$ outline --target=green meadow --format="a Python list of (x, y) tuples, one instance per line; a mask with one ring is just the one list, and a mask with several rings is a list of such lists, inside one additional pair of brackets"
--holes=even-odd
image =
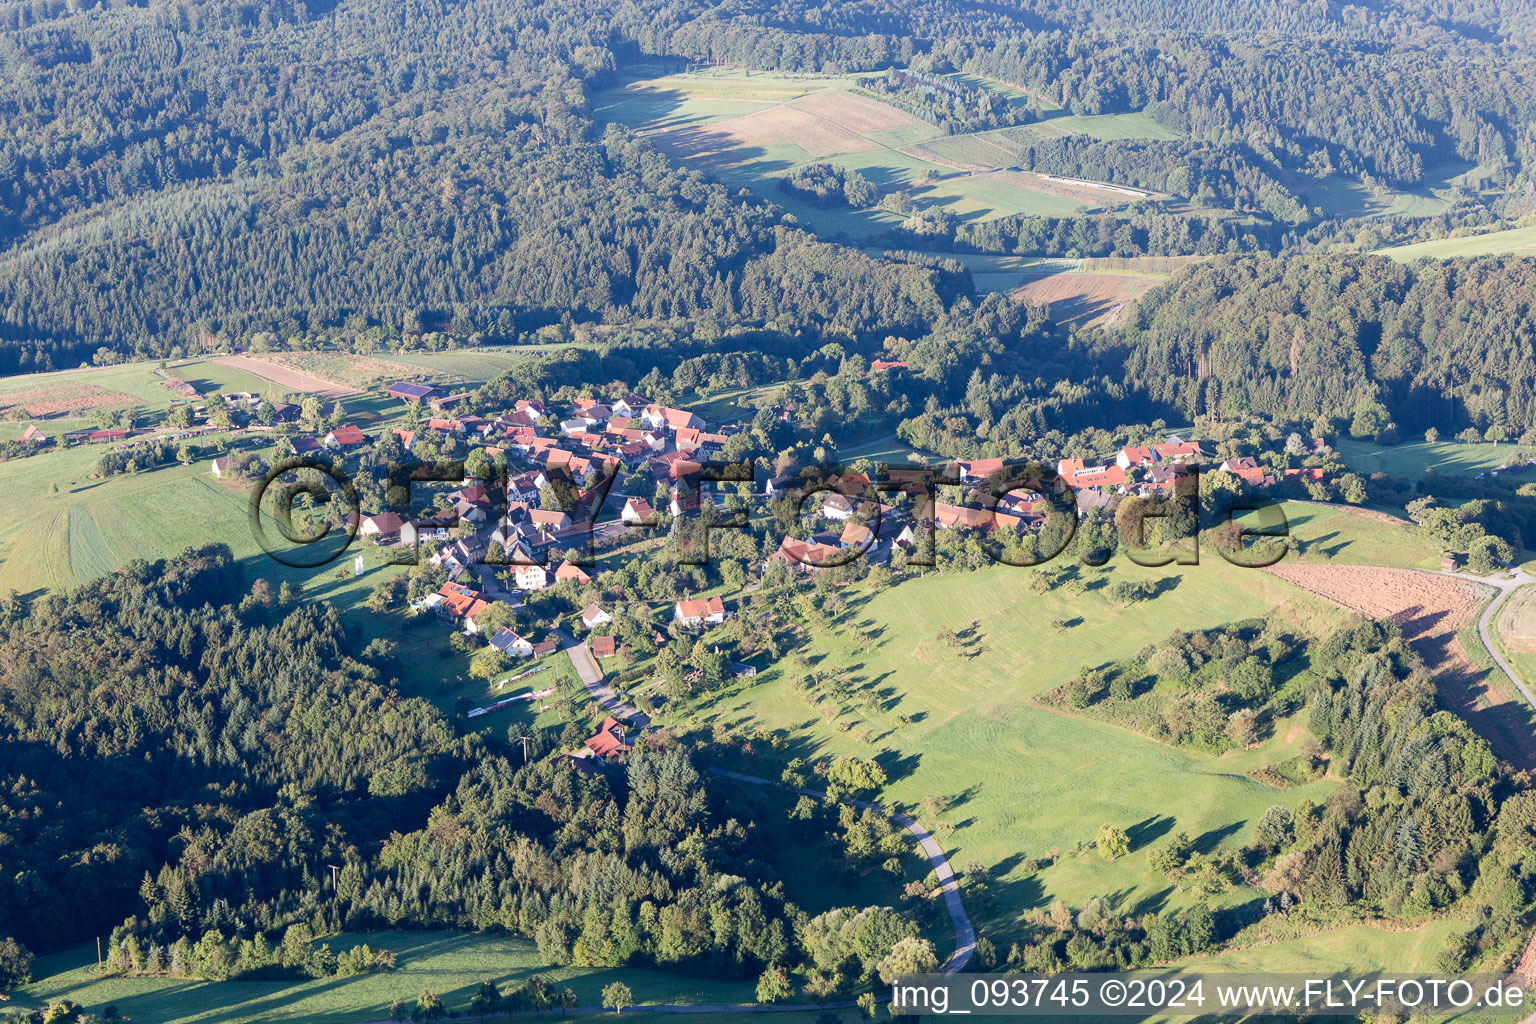
[[(914, 579), (875, 595), (852, 593), (835, 629), (814, 635), (809, 652), (818, 672), (842, 672), (857, 694), (854, 710), (831, 727), (794, 691), (784, 662), (757, 677), (756, 685), (721, 698), (696, 716), (702, 724), (749, 732), (761, 728), (784, 733), (791, 753), (809, 759), (831, 754), (878, 758), (893, 775), (885, 797), (911, 809), (936, 796), (948, 806), (937, 819), (917, 810), (939, 832), (955, 863), (978, 860), (1000, 876), (998, 910), (985, 924), (994, 938), (1007, 938), (1023, 909), (1061, 898), (1078, 905), (1089, 897), (1115, 894), (1125, 911), (1151, 909), (1188, 899), (1146, 868), (1145, 845), (1175, 827), (1212, 846), (1228, 838), (1241, 842), (1245, 828), (1272, 805), (1325, 797), (1331, 783), (1280, 792), (1253, 780), (1245, 772), (1290, 755), (1295, 736), (1276, 737), (1265, 751), (1218, 759), (1174, 748), (1105, 724), (1053, 713), (1031, 703), (1031, 698), (1072, 678), (1081, 668), (1129, 657), (1173, 628), (1204, 628), (1282, 606), (1301, 623), (1337, 622), (1341, 613), (1268, 574), (1211, 561), (1179, 570), (1147, 570), (1117, 561), (1078, 596), (1062, 588), (1040, 596), (1029, 589), (1030, 570), (1008, 567)], [(1107, 822), (1128, 829), (1137, 845), (1133, 854), (1114, 863), (1075, 850)], [(1158, 582), (1164, 593), (1124, 610), (1101, 596), (1108, 581), (1129, 576)], [(935, 638), (941, 627), (963, 633), (974, 656), (958, 657)], [(1024, 860), (1047, 858), (1054, 850), (1062, 855), (1053, 867), (1032, 871)], [(867, 648), (854, 625), (876, 638)]]
[(337, 952), (363, 942), (395, 952), (398, 966), (392, 971), (366, 975), (305, 980), (211, 982), (175, 979), (100, 977), (96, 972), (94, 947), (42, 958), (35, 967), (40, 980), (13, 993), (16, 1005), (38, 1004), (64, 996), (97, 1013), (112, 1005), (128, 1019), (145, 1024), (328, 1024), (386, 1020), (391, 1002), (398, 997), (411, 1007), (422, 990), (436, 992), (450, 1011), (463, 1012), (480, 981), (489, 979), (505, 989), (535, 975), (576, 992), (583, 1006), (599, 1006), (602, 987), (618, 979), (628, 985), (639, 1002), (682, 1004), (746, 1003), (754, 1000), (753, 983), (689, 978), (654, 970), (558, 968), (545, 967), (533, 942), (509, 937), (441, 932), (395, 932), (344, 935), (327, 940)]
[[(1350, 469), (1365, 474), (1381, 472), (1411, 481), (1421, 479), (1427, 473), (1449, 476), (1466, 476), (1500, 469), (1519, 447), (1512, 442), (1497, 443), (1442, 440), (1434, 442), (1417, 441), (1389, 446), (1380, 446), (1369, 442), (1340, 437), (1334, 445)], [(1536, 470), (1517, 470), (1536, 479)]]
[(1497, 231), (1464, 235), (1379, 249), (1377, 253), (1405, 263), (1424, 258), (1439, 259), (1461, 258), (1506, 253), (1525, 255), (1536, 255), (1536, 225)]

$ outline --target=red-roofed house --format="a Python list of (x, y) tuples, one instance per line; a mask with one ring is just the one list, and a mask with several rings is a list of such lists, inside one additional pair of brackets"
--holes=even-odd
[(706, 624), (713, 625), (722, 623), (727, 615), (720, 596), (712, 596), (704, 599), (690, 599), (676, 602), (674, 616), (675, 620), (687, 626), (695, 627)]
[(388, 512), (377, 515), (363, 517), (359, 531), (364, 537), (371, 536), (387, 537), (398, 535), (404, 523), (400, 516), (392, 512)]
[(610, 716), (604, 719), (596, 735), (586, 740), (585, 744), (594, 755), (605, 760), (612, 760), (620, 758), (631, 751), (632, 745), (627, 740), (625, 728), (618, 720)]
[(602, 659), (613, 657), (616, 653), (616, 642), (613, 636), (601, 636), (592, 639), (592, 652), (595, 658)]
[(438, 605), (439, 613), (452, 620), (464, 622), (465, 633), (473, 633), (479, 631), (474, 622), (475, 616), (489, 608), (491, 603), (487, 595), (470, 587), (450, 582), (443, 585), (438, 592), (444, 600)]
[(580, 568), (567, 559), (557, 569), (554, 574), (556, 581), (573, 580), (580, 586), (591, 582), (591, 577)]
[(323, 439), (324, 446), (330, 448), (348, 448), (361, 444), (366, 440), (363, 432), (354, 425), (343, 425), (328, 433)]
[(691, 411), (656, 405), (649, 405), (643, 411), (640, 418), (649, 427), (676, 430), (686, 428), (701, 428), (706, 424), (703, 419)]
[(1004, 466), (1004, 460), (1000, 458), (973, 460), (957, 460), (956, 465), (959, 470), (961, 480), (969, 482), (982, 480), (1002, 470)]
[(1167, 443), (1154, 445), (1153, 450), (1162, 461), (1187, 461), (1203, 459), (1206, 455), (1198, 442), (1184, 441), (1172, 436)]
[(1118, 453), (1115, 464), (1124, 470), (1153, 465), (1160, 461), (1160, 456), (1151, 448), (1144, 446), (1127, 446)]
[(831, 545), (803, 541), (786, 536), (769, 560), (783, 563), (794, 569), (813, 572), (830, 565), (838, 564), (845, 559), (838, 559), (841, 549)]
[(655, 515), (655, 511), (645, 499), (630, 496), (626, 501), (621, 512), (621, 521), (630, 525), (636, 525), (651, 519)]
[(1250, 486), (1259, 487), (1272, 486), (1277, 479), (1266, 470), (1252, 456), (1224, 460), (1218, 467), (1218, 471), (1230, 473), (1238, 477)]

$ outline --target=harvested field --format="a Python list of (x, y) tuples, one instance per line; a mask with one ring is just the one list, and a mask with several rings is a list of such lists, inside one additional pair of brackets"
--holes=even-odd
[(808, 159), (881, 148), (878, 144), (828, 120), (786, 104), (706, 126), (691, 127), (654, 136), (654, 141), (669, 154), (679, 159), (731, 164), (759, 159), (763, 154), (789, 145), (803, 151)]
[(864, 134), (912, 128), (932, 128), (926, 122), (888, 104), (844, 90), (824, 90), (801, 97), (788, 104), (794, 108), (821, 117), (855, 133)]
[(30, 418), (41, 419), (59, 416), (80, 416), (97, 409), (123, 407), (137, 404), (138, 399), (125, 393), (90, 384), (62, 384), (57, 386), (39, 387), (7, 392), (0, 396), (0, 416), (18, 409)]
[(1018, 158), (1015, 153), (976, 135), (945, 136), (903, 150), (921, 158), (967, 170), (984, 170), (1012, 164)]
[(220, 357), (217, 362), (243, 370), (297, 392), (307, 393), (329, 398), (340, 398), (364, 393), (359, 389), (284, 365), (279, 360), (291, 360), (291, 356), (275, 355), (271, 357), (261, 357), (246, 355)]
[(1154, 277), (1098, 273), (1063, 273), (1025, 279), (1014, 295), (1050, 305), (1052, 318), (1058, 323), (1078, 325), (1111, 324), (1117, 321), (1124, 309), (1159, 281)]
[(1536, 769), (1536, 736), (1529, 727), (1526, 706), (1509, 692), (1508, 685), (1499, 669), (1480, 670), (1472, 663), (1457, 633), (1475, 625), (1476, 614), (1489, 594), (1489, 588), (1473, 583), (1414, 570), (1380, 567), (1281, 563), (1264, 570), (1301, 588), (1370, 618), (1392, 618), (1432, 671), (1442, 705), (1460, 715), (1491, 744), (1498, 755), (1519, 769)]

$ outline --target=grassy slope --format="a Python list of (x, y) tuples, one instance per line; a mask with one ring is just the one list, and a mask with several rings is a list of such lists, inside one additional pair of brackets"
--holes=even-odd
[[(1072, 858), (1032, 877), (1019, 869), (1019, 861), (1088, 840), (1104, 821), (1161, 835), (1170, 815), (1190, 835), (1216, 838), (1262, 814), (1269, 806), (1327, 792), (1326, 783), (1282, 794), (1249, 780), (1221, 760), (1184, 752), (1109, 726), (1047, 713), (1027, 699), (1070, 678), (1081, 666), (1125, 658), (1172, 627), (1198, 628), (1258, 613), (1286, 600), (1317, 614), (1318, 603), (1266, 574), (1210, 562), (1175, 574), (1116, 566), (1106, 575), (1177, 579), (1176, 586), (1151, 602), (1122, 610), (1092, 591), (1075, 599), (1062, 589), (1040, 597), (1027, 588), (1029, 572), (1007, 567), (914, 580), (872, 598), (856, 597), (844, 620), (872, 622), (880, 634), (876, 648), (862, 653), (842, 634), (815, 637), (814, 648), (827, 656), (823, 667), (846, 666), (865, 688), (886, 695), (889, 709), (847, 734), (830, 729), (795, 695), (780, 668), (761, 674), (757, 685), (717, 702), (707, 720), (787, 730), (801, 757), (837, 753), (868, 757), (880, 749), (896, 775), (887, 796), (910, 805), (937, 794), (952, 806), (944, 816), (955, 829), (945, 843), (959, 863), (975, 858), (1004, 874), (997, 926), (1006, 932), (1011, 914), (1056, 896), (1078, 903), (1092, 895), (1119, 893), (1132, 905), (1152, 906), (1179, 898), (1146, 870), (1144, 853), (1110, 864), (1093, 857)], [(940, 625), (960, 630), (977, 621), (986, 652), (963, 661), (941, 648), (934, 637)], [(868, 727), (880, 734), (873, 748), (853, 737)], [(1059, 636), (1047, 625), (1053, 618), (1075, 623)], [(908, 715), (913, 724), (901, 727), (895, 715)]]
[[(876, 596), (853, 594), (838, 631), (812, 640), (823, 671), (846, 666), (853, 683), (886, 702), (882, 713), (857, 709), (842, 721), (858, 719), (847, 732), (829, 727), (793, 690), (781, 665), (759, 675), (754, 686), (723, 696), (701, 716), (706, 723), (785, 730), (795, 755), (878, 756), (893, 769), (887, 797), (910, 806), (937, 795), (951, 805), (941, 818), (954, 828), (944, 841), (957, 864), (976, 858), (1004, 877), (990, 933), (1006, 935), (1017, 911), (1059, 897), (1077, 904), (1091, 895), (1117, 894), (1124, 906), (1146, 909), (1188, 900), (1148, 870), (1142, 845), (1176, 827), (1208, 843), (1244, 840), (1247, 826), (1270, 806), (1326, 796), (1329, 781), (1283, 792), (1248, 779), (1247, 772), (1295, 754), (1305, 733), (1288, 725), (1260, 749), (1212, 757), (1163, 745), (1108, 725), (1052, 714), (1029, 703), (1029, 698), (1072, 677), (1082, 666), (1122, 659), (1174, 628), (1203, 628), (1283, 606), (1291, 620), (1317, 631), (1341, 620), (1341, 611), (1262, 572), (1232, 567), (1208, 552), (1197, 568), (1140, 569), (1117, 559), (1103, 575), (1163, 581), (1164, 593), (1146, 603), (1122, 610), (1102, 597), (1102, 586), (1075, 598), (1063, 589), (1037, 596), (1028, 587), (1029, 571), (1002, 566), (972, 574), (942, 574), (908, 582)], [(1434, 556), (1411, 532), (1342, 510), (1290, 503), (1284, 506), (1295, 533), (1307, 542), (1308, 559), (1360, 564), (1420, 564)], [(1105, 863), (1095, 855), (1071, 856), (1031, 876), (1019, 862), (1085, 841), (1106, 821), (1127, 828), (1137, 839), (1138, 851), (1117, 863)], [(975, 621), (985, 652), (964, 660), (944, 650), (935, 638), (940, 626), (962, 631)], [(864, 622), (879, 635), (872, 650), (863, 650), (846, 626)], [(1059, 634), (1046, 624), (1058, 619), (1071, 624)]]
[(1536, 255), (1536, 226), (1532, 226), (1459, 237), (1448, 238), (1380, 249), (1375, 251), (1400, 262), (1410, 262), (1422, 258), (1444, 259), (1485, 255), (1508, 252), (1518, 252), (1525, 255)]
[(330, 942), (337, 951), (366, 940), (372, 948), (386, 947), (397, 953), (397, 969), (384, 974), (300, 981), (205, 982), (170, 979), (96, 978), (93, 947), (41, 960), (37, 970), (42, 979), (16, 993), (16, 1002), (38, 1002), (64, 995), (95, 1011), (112, 1004), (131, 1019), (159, 1024), (275, 1024), (282, 1021), (311, 1024), (386, 1019), (390, 1002), (398, 996), (411, 1005), (423, 989), (438, 993), (450, 1009), (463, 1010), (482, 978), (513, 985), (534, 973), (575, 990), (585, 1005), (598, 1005), (603, 985), (622, 979), (642, 1002), (700, 1003), (753, 1001), (753, 983), (679, 977), (654, 970), (545, 968), (531, 940), (439, 932), (411, 932), (345, 936)]
[(1427, 470), (1444, 475), (1471, 475), (1500, 468), (1518, 446), (1508, 442), (1497, 444), (1489, 442), (1466, 443), (1446, 440), (1430, 443), (1421, 441), (1389, 446), (1383, 446), (1341, 437), (1334, 444), (1350, 469), (1363, 473), (1383, 472), (1412, 481), (1421, 478)]

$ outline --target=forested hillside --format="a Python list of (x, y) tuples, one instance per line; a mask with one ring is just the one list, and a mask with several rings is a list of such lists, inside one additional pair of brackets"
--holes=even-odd
[[(747, 827), (716, 807), (686, 749), (660, 734), (618, 774), (589, 776), (550, 758), (582, 733), (526, 730), (527, 748), (483, 733), (457, 737), (451, 721), (425, 700), (402, 697), (374, 665), (358, 661), (331, 606), (291, 605), (269, 588), (242, 613), (221, 601), (244, 590), (227, 549), (214, 546), (154, 566), (139, 562), (64, 599), (44, 598), (0, 607), (0, 733), (7, 755), (0, 777), (0, 875), (0, 932), (43, 950), (110, 933), (113, 959), (123, 969), (209, 978), (324, 975), (372, 969), (310, 948), (308, 937), (344, 929), (441, 928), (499, 930), (536, 939), (546, 962), (611, 966), (649, 963), (720, 977), (745, 977), (810, 956), (825, 961), (823, 918), (810, 919), (782, 897), (781, 873)], [(859, 915), (866, 969), (915, 927), (894, 911), (871, 907)], [(835, 965), (854, 948), (829, 952)]]
[(1363, 406), (1384, 406), (1383, 427), (1389, 418), (1404, 430), (1502, 426), (1514, 436), (1536, 423), (1536, 267), (1526, 258), (1490, 258), (1462, 263), (1420, 263), (1407, 268), (1380, 257), (1311, 256), (1287, 261), (1251, 256), (1221, 260), (1194, 268), (1148, 294), (1115, 340), (1125, 345), (1127, 381), (1156, 405), (1181, 416), (1253, 413), (1269, 419), (1310, 422), (1319, 417), (1352, 419)]
[[(1041, 172), (1103, 178), (1167, 192), (1214, 211), (1209, 221), (1132, 210), (1101, 223), (1032, 217), (963, 225), (926, 245), (1020, 254), (1178, 254), (1279, 247), (1296, 227), (1326, 238), (1335, 213), (1306, 190), (1333, 179), (1412, 186), (1443, 175), (1444, 164), (1468, 168), (1447, 223), (1482, 223), (1529, 207), (1536, 87), (1524, 16), (1504, 5), (1465, 4), (1448, 13), (1410, 2), (1339, 10), (1326, 5), (1127, 3), (1080, 13), (1044, 3), (1005, 8), (895, 0), (837, 7), (681, 2), (546, 5), (514, 0), (389, 5), (349, 0), (334, 4), (94, 6), (53, 2), (0, 4), (0, 124), (0, 371), (45, 369), (239, 343), (260, 331), (345, 341), (443, 331), (456, 340), (510, 340), (551, 321), (628, 322), (694, 318), (874, 340), (925, 331), (956, 291), (901, 266), (887, 271), (850, 250), (821, 260), (841, 278), (836, 289), (779, 288), (779, 268), (809, 255), (770, 202), (679, 170), (619, 127), (597, 128), (589, 100), (631, 64), (655, 54), (728, 61), (770, 70), (839, 72), (913, 66), (914, 82), (962, 68), (1023, 87), (1040, 102), (1015, 107), (968, 85), (991, 125), (1044, 117), (1042, 102), (1079, 114), (1143, 112), (1181, 135), (1178, 142), (1074, 136), (1028, 141), (1021, 162)], [(1226, 208), (1253, 213), (1258, 222), (1222, 220)]]

